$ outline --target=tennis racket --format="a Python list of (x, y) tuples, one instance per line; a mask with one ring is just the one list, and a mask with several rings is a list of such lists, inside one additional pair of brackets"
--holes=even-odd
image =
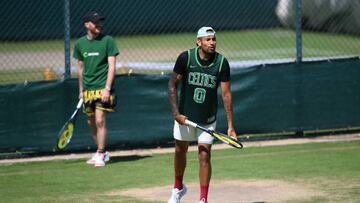
[(77, 117), (78, 112), (81, 107), (83, 103), (83, 99), (80, 99), (76, 107), (76, 109), (73, 113), (70, 118), (64, 125), (61, 129), (58, 135), (58, 138), (56, 144), (56, 148), (59, 150), (63, 150), (69, 143), (72, 137), (75, 126), (75, 122)]
[(217, 139), (231, 146), (239, 149), (243, 148), (242, 142), (241, 144), (237, 139), (236, 139), (232, 137), (219, 132), (217, 132), (213, 130), (208, 129), (197, 124), (189, 120), (185, 120), (185, 124), (186, 124), (195, 128), (197, 128), (205, 132), (206, 132)]

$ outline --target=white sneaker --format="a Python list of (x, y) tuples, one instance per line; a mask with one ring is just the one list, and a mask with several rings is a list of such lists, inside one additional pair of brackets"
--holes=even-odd
[(201, 203), (206, 203), (206, 202), (205, 198), (203, 198), (198, 202)]
[[(98, 153), (96, 152), (92, 157), (91, 159), (87, 160), (88, 161), (85, 163), (90, 164), (94, 165), (96, 161), (96, 157)], [(104, 153), (104, 162), (108, 162), (110, 159), (109, 153), (110, 152), (106, 151)]]
[(180, 199), (186, 194), (187, 190), (186, 186), (183, 183), (183, 187), (180, 191), (178, 188), (174, 188), (172, 189), (172, 193), (170, 199), (169, 198), (168, 203), (180, 203)]
[(105, 164), (104, 157), (105, 157), (104, 153), (97, 153), (97, 155), (95, 157), (95, 164), (94, 162), (95, 167), (101, 167), (105, 166)]
[(95, 159), (97, 155), (97, 153), (96, 153), (91, 157), (93, 158), (91, 158), (85, 162), (88, 164), (95, 164)]

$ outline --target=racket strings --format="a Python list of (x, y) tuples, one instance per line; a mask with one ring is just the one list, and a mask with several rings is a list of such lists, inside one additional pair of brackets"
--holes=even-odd
[(64, 129), (64, 130), (59, 137), (57, 145), (58, 149), (64, 149), (69, 142), (72, 136), (74, 128), (74, 124), (72, 123), (68, 123)]

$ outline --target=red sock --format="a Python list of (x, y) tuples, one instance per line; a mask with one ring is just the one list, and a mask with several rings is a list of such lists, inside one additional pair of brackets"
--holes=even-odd
[(175, 179), (174, 188), (176, 188), (180, 190), (183, 188), (183, 176), (175, 176)]
[(205, 199), (206, 203), (207, 201), (209, 186), (207, 185), (200, 185), (200, 200)]

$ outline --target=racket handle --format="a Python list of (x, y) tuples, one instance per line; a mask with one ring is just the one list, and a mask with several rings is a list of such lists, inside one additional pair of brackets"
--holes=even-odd
[(185, 124), (191, 126), (195, 128), (198, 126), (197, 124), (191, 121), (186, 119), (185, 122)]
[(83, 98), (81, 98), (78, 103), (76, 108), (78, 109), (82, 106), (83, 102)]

